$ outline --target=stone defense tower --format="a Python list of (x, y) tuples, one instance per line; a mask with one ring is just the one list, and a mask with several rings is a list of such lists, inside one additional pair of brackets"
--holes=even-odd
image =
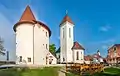
[(60, 52), (61, 50), (60, 55), (60, 62), (63, 63), (68, 63), (73, 61), (72, 46), (73, 48), (73, 29), (74, 25), (72, 21), (68, 15), (67, 13), (66, 15), (63, 19), (60, 25), (60, 48), (61, 46)]
[(16, 63), (19, 64), (33, 64), (42, 65), (46, 65), (47, 61), (46, 56), (49, 51), (49, 37), (51, 36), (51, 32), (49, 28), (45, 24), (41, 22), (36, 20), (29, 6), (28, 5), (22, 15), (21, 19), (15, 24), (13, 28), (15, 32), (16, 36)]

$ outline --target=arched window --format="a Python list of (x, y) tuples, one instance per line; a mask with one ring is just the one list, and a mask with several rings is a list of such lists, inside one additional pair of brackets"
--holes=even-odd
[(63, 29), (63, 39), (64, 37), (64, 27)]
[(18, 57), (20, 58), (19, 62), (22, 62), (22, 56)]
[(65, 61), (65, 58), (63, 58), (63, 61)]
[(77, 50), (76, 54), (77, 58), (76, 56), (76, 60), (79, 60), (79, 52)]
[(71, 37), (71, 28), (69, 28), (69, 37)]

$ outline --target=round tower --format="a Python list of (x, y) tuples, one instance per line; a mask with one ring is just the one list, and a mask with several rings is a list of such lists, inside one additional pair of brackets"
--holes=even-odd
[(41, 22), (36, 20), (35, 16), (34, 16), (32, 11), (31, 10), (29, 6), (27, 6), (20, 19), (14, 26), (13, 28), (15, 32), (16, 36), (16, 57), (17, 55), (16, 63), (19, 64), (41, 64), (39, 65), (43, 64), (42, 65), (46, 64), (46, 55), (49, 51), (49, 37), (51, 36), (51, 32), (49, 28), (45, 24)]

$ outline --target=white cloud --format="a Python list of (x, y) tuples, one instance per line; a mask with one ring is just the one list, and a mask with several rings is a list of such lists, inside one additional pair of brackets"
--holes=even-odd
[(111, 28), (111, 26), (110, 25), (107, 25), (100, 27), (100, 31), (106, 32), (110, 30)]

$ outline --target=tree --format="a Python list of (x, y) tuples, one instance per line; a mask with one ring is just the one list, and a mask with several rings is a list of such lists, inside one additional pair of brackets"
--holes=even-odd
[(2, 38), (0, 38), (0, 54), (5, 55), (5, 50), (3, 45), (4, 41), (3, 42)]
[(56, 49), (56, 48), (55, 44), (50, 44), (49, 47), (49, 51), (54, 55), (55, 55)]

